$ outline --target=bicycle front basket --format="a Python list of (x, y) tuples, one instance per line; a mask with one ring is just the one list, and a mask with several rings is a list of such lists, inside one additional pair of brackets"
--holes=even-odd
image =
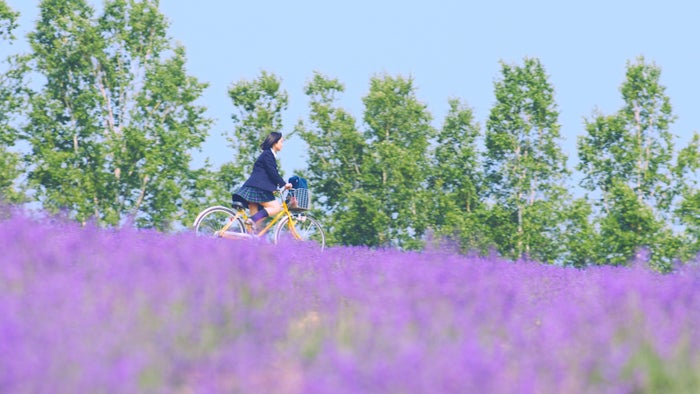
[(310, 209), (310, 203), (311, 201), (309, 189), (299, 188), (294, 190), (290, 192), (290, 197), (294, 197), (296, 200), (296, 204), (293, 206), (290, 205), (290, 209), (297, 210), (306, 210)]

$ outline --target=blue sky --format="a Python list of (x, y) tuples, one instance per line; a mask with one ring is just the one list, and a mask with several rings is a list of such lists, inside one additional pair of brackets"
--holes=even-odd
[[(290, 106), (284, 116), (285, 132), (291, 132), (295, 124), (309, 113), (303, 87), (314, 71), (339, 79), (347, 88), (339, 103), (361, 121), (362, 97), (367, 94), (371, 76), (384, 74), (414, 78), (418, 98), (427, 105), (437, 127), (441, 126), (449, 98), (457, 97), (473, 109), (482, 130), (494, 101), (493, 82), (500, 77), (500, 61), (520, 65), (524, 57), (536, 57), (542, 62), (554, 87), (564, 139), (562, 146), (569, 157), (569, 168), (576, 163), (576, 138), (584, 133), (583, 118), (590, 118), (595, 108), (606, 114), (612, 113), (622, 106), (619, 88), (624, 79), (626, 63), (640, 56), (662, 68), (661, 83), (666, 86), (678, 119), (671, 130), (679, 137), (678, 144), (685, 144), (693, 131), (700, 130), (700, 45), (697, 40), (700, 35), (700, 2), (671, 0), (664, 2), (641, 0), (594, 0), (571, 2), (557, 0), (497, 1), (435, 0), (431, 1), (363, 0), (336, 2), (316, 0), (280, 1), (199, 0), (191, 1), (161, 0), (161, 9), (171, 22), (170, 36), (187, 48), (189, 74), (211, 84), (201, 101), (216, 121), (202, 152), (195, 154), (195, 165), (207, 157), (215, 166), (231, 159), (232, 152), (221, 134), (232, 129), (231, 115), (233, 111), (227, 92), (230, 85), (242, 79), (253, 80), (264, 70), (279, 76), (290, 97)], [(304, 166), (306, 156), (304, 142), (293, 136), (281, 154), (282, 167), (288, 175)], [(6, 0), (11, 7), (22, 13), (20, 35), (32, 28), (38, 12), (39, 0)]]

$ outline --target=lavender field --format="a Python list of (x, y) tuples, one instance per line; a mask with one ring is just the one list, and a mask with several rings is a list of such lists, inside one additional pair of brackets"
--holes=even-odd
[(0, 219), (0, 393), (198, 393), (202, 392), (265, 393), (688, 393), (700, 390), (700, 270), (688, 266), (666, 276), (647, 271), (642, 260), (627, 268), (607, 267), (583, 270), (459, 255), (444, 247), (418, 253), (360, 248), (329, 248), (324, 253), (302, 244), (271, 245), (263, 242), (217, 240), (133, 230), (102, 230), (49, 219), (37, 220), (16, 214)]

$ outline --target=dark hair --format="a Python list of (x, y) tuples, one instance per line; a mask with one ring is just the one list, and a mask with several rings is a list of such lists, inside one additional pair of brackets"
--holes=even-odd
[(262, 143), (260, 146), (261, 150), (265, 150), (270, 149), (274, 145), (282, 138), (282, 134), (279, 132), (271, 132)]

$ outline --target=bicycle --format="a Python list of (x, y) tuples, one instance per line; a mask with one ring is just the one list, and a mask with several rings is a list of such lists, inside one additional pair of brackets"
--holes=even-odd
[(275, 244), (287, 236), (299, 241), (310, 241), (318, 243), (323, 251), (325, 247), (325, 234), (320, 222), (304, 210), (290, 209), (285, 198), (294, 189), (290, 189), (285, 195), (285, 190), (274, 192), (281, 199), (282, 210), (268, 221), (267, 225), (257, 232), (245, 223), (249, 217), (246, 211), (246, 207), (241, 201), (233, 201), (231, 208), (220, 206), (210, 206), (199, 213), (193, 225), (197, 236), (211, 236), (219, 238), (236, 239), (251, 239), (264, 237), (274, 227), (272, 239)]

